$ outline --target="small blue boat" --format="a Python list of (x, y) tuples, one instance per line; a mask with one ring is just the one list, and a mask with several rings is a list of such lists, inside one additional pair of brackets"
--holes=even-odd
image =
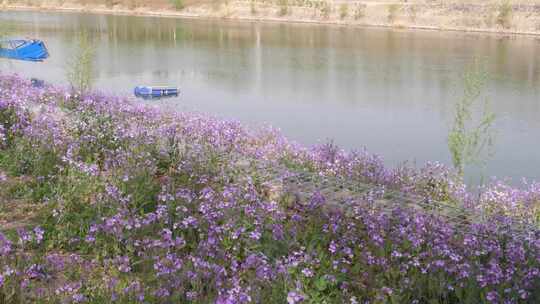
[(45, 86), (45, 82), (46, 81), (35, 78), (31, 78), (31, 85), (34, 87), (38, 88), (42, 88)]
[(42, 61), (50, 56), (44, 42), (39, 40), (25, 40), (19, 39), (17, 40), (4, 40), (0, 41), (0, 57), (3, 57), (13, 59), (29, 61)]
[(152, 86), (136, 86), (134, 90), (135, 97), (140, 97), (146, 99), (154, 98), (169, 97), (178, 96), (179, 92), (178, 88), (174, 87)]

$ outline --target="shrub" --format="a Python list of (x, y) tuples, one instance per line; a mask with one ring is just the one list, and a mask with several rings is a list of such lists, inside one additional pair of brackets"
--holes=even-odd
[(289, 7), (288, 0), (278, 0), (279, 10), (278, 9), (278, 14), (279, 16), (283, 16), (287, 15), (289, 11)]
[(402, 7), (398, 4), (390, 4), (388, 7), (388, 13), (387, 18), (389, 23), (394, 23), (396, 19), (397, 15), (397, 13), (401, 8)]
[(503, 0), (501, 4), (499, 5), (497, 18), (496, 20), (497, 24), (505, 29), (509, 29), (511, 26), (512, 13), (513, 9), (510, 0)]
[[(452, 157), (452, 161), (457, 172), (463, 176), (466, 166), (475, 163), (480, 163), (484, 161), (487, 156), (483, 155), (487, 152), (489, 157), (489, 149), (492, 147), (494, 138), (492, 127), (495, 119), (495, 114), (489, 111), (487, 99), (482, 101), (484, 92), (483, 91), (487, 81), (487, 73), (476, 64), (465, 71), (463, 79), (464, 90), (463, 97), (455, 104), (455, 113), (454, 122), (448, 137), (448, 146)], [(474, 121), (473, 110), (479, 102), (482, 109), (482, 115), (478, 121)]]
[(361, 19), (361, 18), (365, 17), (366, 4), (357, 4), (355, 5), (354, 14), (354, 19), (357, 20)]
[(330, 3), (326, 1), (322, 1), (320, 5), (320, 11), (321, 15), (324, 19), (328, 19), (331, 13), (332, 8)]
[(91, 89), (94, 78), (94, 71), (95, 47), (94, 47), (88, 32), (84, 31), (76, 35), (75, 47), (71, 56), (67, 58), (66, 67), (66, 77), (73, 91), (84, 93)]
[(170, 0), (175, 10), (181, 10), (185, 7), (184, 4), (184, 0)]
[(348, 4), (344, 3), (340, 5), (340, 19), (342, 19), (342, 20), (346, 18), (348, 14)]
[(259, 12), (257, 12), (256, 4), (256, 0), (250, 0), (250, 11), (251, 15), (255, 15)]

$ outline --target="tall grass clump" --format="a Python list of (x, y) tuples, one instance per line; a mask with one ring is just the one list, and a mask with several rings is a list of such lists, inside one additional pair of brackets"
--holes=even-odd
[(366, 4), (356, 4), (354, 10), (354, 19), (357, 20), (358, 20), (365, 17)]
[(89, 33), (83, 30), (82, 32), (78, 33), (75, 39), (75, 45), (71, 55), (66, 63), (66, 77), (73, 91), (76, 92), (84, 93), (91, 89), (94, 81), (94, 65), (96, 50)]
[(278, 0), (278, 4), (279, 8), (278, 13), (279, 16), (284, 16), (288, 14), (289, 12), (289, 5), (288, 0)]
[(348, 15), (348, 12), (349, 8), (347, 3), (344, 3), (340, 5), (339, 14), (341, 20), (345, 19)]
[(320, 13), (322, 17), (322, 18), (327, 19), (329, 18), (332, 10), (332, 7), (330, 3), (326, 1), (324, 1), (320, 3)]
[(257, 15), (258, 11), (257, 10), (256, 4), (256, 0), (250, 0), (250, 11), (251, 15)]
[(504, 29), (508, 29), (511, 27), (511, 23), (513, 10), (510, 0), (503, 0), (498, 7), (498, 13), (496, 21), (498, 25), (504, 28)]
[[(484, 91), (488, 77), (487, 73), (478, 64), (474, 64), (465, 71), (463, 78), (463, 96), (455, 105), (454, 121), (448, 137), (448, 145), (452, 159), (453, 164), (459, 175), (463, 176), (467, 166), (474, 163), (482, 163), (486, 161), (486, 157), (490, 155), (490, 147), (492, 147), (494, 138), (493, 129), (493, 125), (496, 117), (494, 113), (490, 111), (488, 101), (484, 96)], [(481, 116), (476, 120), (473, 114), (473, 110), (481, 108)]]
[(397, 17), (397, 14), (401, 7), (399, 4), (390, 4), (387, 9), (387, 19), (390, 24), (394, 23)]
[(170, 0), (170, 1), (173, 6), (175, 10), (181, 10), (185, 7), (184, 2), (184, 0)]

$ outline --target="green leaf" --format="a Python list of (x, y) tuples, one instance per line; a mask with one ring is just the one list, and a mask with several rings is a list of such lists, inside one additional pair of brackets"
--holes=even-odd
[(324, 277), (320, 277), (315, 283), (315, 288), (316, 286), (317, 290), (322, 291), (326, 290), (328, 286), (328, 283)]

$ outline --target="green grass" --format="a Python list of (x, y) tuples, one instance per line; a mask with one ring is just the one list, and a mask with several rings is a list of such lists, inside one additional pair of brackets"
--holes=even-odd
[(170, 1), (173, 6), (175, 10), (182, 10), (185, 6), (184, 1), (182, 0), (170, 0)]
[(289, 12), (289, 5), (288, 0), (278, 0), (278, 4), (279, 8), (278, 12), (278, 16), (284, 16), (288, 14)]
[(503, 0), (499, 6), (498, 9), (498, 13), (496, 21), (498, 25), (505, 29), (509, 29), (511, 26), (512, 16), (513, 10), (511, 2), (508, 0)]
[(344, 3), (340, 5), (340, 15), (339, 15), (341, 20), (345, 19), (348, 15), (348, 11), (349, 9), (348, 4)]

